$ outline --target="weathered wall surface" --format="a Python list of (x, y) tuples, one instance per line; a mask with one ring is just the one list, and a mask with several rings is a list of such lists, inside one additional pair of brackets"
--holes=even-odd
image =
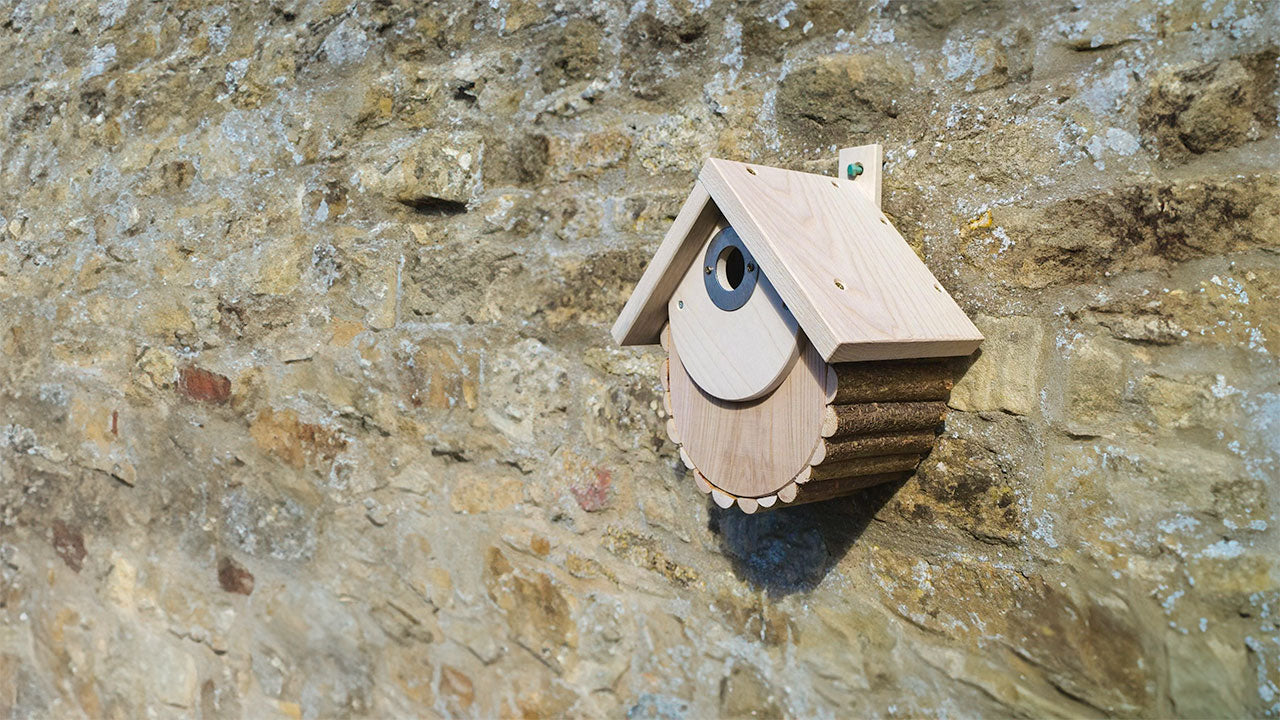
[[(1275, 715), (1280, 712), (1277, 504), (1280, 500), (1280, 186), (1275, 2), (836, 2), (400, 2), (5, 2), (0, 11), (0, 714), (20, 717), (525, 715), (696, 718), (727, 716)], [(614, 348), (606, 331), (708, 155), (832, 173), (837, 145), (886, 143), (885, 210), (989, 338), (958, 390), (942, 441), (912, 481), (825, 505), (750, 518), (706, 506), (663, 435), (656, 350)]]

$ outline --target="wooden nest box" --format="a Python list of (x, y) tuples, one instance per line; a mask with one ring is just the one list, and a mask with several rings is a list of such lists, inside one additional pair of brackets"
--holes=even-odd
[(971, 354), (984, 338), (880, 210), (881, 147), (874, 145), (840, 151), (839, 178), (716, 159), (706, 162), (692, 191), (613, 327), (613, 337), (622, 345), (662, 344), (668, 354), (662, 369), (669, 434), (700, 488), (724, 508), (735, 503), (744, 511), (831, 498), (908, 475), (933, 446), (952, 386), (952, 365), (946, 358)]

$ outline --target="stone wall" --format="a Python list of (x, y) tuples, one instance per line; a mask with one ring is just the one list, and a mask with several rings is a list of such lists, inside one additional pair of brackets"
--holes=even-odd
[[(1274, 716), (1280, 713), (1280, 552), (1274, 511), (1280, 501), (1280, 197), (1277, 74), (1280, 5), (1246, 0), (1108, 2), (728, 0), (609, 2), (187, 2), (8, 0), (0, 4), (0, 700), (1, 717), (627, 716), (633, 718), (928, 716)], [(878, 141), (886, 144), (885, 211), (988, 337), (958, 389), (942, 441), (912, 480), (840, 501), (752, 517), (711, 507), (685, 475), (663, 429), (657, 349), (617, 349), (606, 332), (708, 155), (833, 174), (836, 147)]]

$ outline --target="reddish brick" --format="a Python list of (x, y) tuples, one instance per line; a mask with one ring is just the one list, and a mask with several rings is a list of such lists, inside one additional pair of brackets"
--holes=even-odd
[(610, 470), (602, 468), (595, 468), (593, 477), (571, 484), (569, 489), (582, 509), (588, 512), (595, 512), (608, 508), (610, 504), (610, 492), (612, 477)]
[(195, 366), (188, 366), (180, 369), (177, 387), (178, 392), (189, 399), (195, 401), (216, 404), (224, 404), (230, 399), (231, 381), (226, 377)]

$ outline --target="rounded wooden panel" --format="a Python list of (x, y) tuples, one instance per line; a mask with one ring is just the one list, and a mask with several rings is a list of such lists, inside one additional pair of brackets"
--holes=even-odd
[(799, 357), (775, 389), (765, 397), (745, 402), (729, 402), (712, 396), (696, 384), (684, 364), (683, 347), (673, 331), (670, 345), (669, 384), (674, 420), (685, 454), (713, 486), (738, 497), (755, 498), (776, 494), (807, 467), (821, 437), (826, 399), (826, 364), (813, 346), (801, 336)]
[[(716, 306), (707, 291), (706, 271), (702, 259), (714, 238), (705, 243), (698, 259), (687, 271), (669, 302), (669, 314), (672, 340), (682, 348), (685, 368), (697, 385), (714, 397), (729, 401), (745, 401), (762, 397), (774, 389), (797, 363), (800, 342), (798, 325), (765, 275), (757, 269), (756, 286), (747, 301), (736, 310), (726, 311)], [(712, 276), (718, 272), (713, 266)]]

